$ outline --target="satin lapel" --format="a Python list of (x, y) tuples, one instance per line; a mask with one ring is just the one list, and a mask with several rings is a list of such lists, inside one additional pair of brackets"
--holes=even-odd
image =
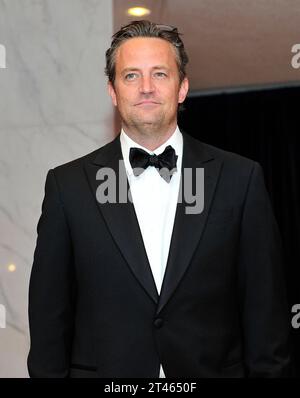
[[(121, 252), (132, 272), (136, 278), (156, 304), (158, 301), (158, 294), (144, 245), (138, 222), (133, 204), (129, 201), (123, 203), (108, 203), (100, 204), (96, 198), (96, 192), (101, 182), (96, 180), (96, 174), (101, 167), (111, 168), (115, 173), (117, 183), (121, 172), (123, 176), (125, 176), (127, 188), (126, 193), (129, 186), (123, 161), (119, 171), (119, 162), (122, 158), (121, 146), (119, 136), (117, 136), (115, 140), (97, 151), (97, 155), (85, 163), (85, 167), (92, 193), (97, 203), (98, 208), (104, 219), (113, 239)], [(120, 190), (117, 187), (117, 199)]]
[[(198, 214), (186, 214), (186, 206), (190, 206), (185, 200), (184, 194), (182, 194), (182, 201), (178, 203), (175, 218), (167, 265), (162, 286), (157, 310), (157, 314), (161, 311), (171, 297), (187, 269), (190, 263), (196, 248), (199, 244), (205, 227), (207, 217), (217, 183), (221, 168), (222, 162), (212, 156), (208, 150), (204, 149), (204, 145), (187, 135), (183, 134), (184, 141), (182, 167), (182, 171), (187, 167), (193, 170), (192, 175), (195, 176), (195, 168), (204, 168), (204, 208), (202, 212)], [(185, 186), (184, 175), (186, 175), (182, 172), (182, 182), (183, 191)], [(196, 183), (194, 179), (193, 186)]]

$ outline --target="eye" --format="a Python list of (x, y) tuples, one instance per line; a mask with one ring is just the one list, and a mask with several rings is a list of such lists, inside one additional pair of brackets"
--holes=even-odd
[(154, 76), (161, 79), (162, 78), (168, 77), (166, 76), (168, 75), (164, 72), (156, 72), (155, 71)]
[(138, 76), (138, 74), (136, 73), (131, 72), (131, 73), (126, 74), (125, 76), (125, 80), (130, 81), (131, 81), (137, 78)]

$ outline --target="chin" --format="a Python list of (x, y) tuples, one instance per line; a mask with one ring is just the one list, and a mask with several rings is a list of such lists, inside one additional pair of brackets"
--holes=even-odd
[(131, 119), (134, 124), (139, 125), (149, 124), (160, 125), (164, 123), (165, 123), (165, 119), (164, 115), (160, 114), (155, 114), (149, 115), (151, 114), (147, 115), (135, 115), (137, 116)]

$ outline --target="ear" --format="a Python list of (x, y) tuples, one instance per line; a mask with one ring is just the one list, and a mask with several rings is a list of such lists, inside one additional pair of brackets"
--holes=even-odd
[(109, 80), (108, 84), (107, 89), (108, 87), (108, 92), (111, 98), (114, 105), (115, 106), (117, 106), (117, 102), (115, 89), (114, 88), (111, 82)]
[(187, 77), (185, 77), (181, 83), (179, 90), (178, 97), (178, 103), (183, 103), (187, 95), (189, 88), (189, 82)]

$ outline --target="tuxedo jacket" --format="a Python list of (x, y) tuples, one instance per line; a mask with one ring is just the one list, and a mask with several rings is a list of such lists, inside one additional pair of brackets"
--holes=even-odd
[(96, 194), (100, 182), (96, 177), (100, 168), (109, 167), (119, 176), (119, 161), (122, 157), (119, 135), (110, 143), (85, 156), (50, 170), (47, 175), (41, 216), (37, 228), (38, 234), (29, 288), (29, 313), (31, 344), (28, 360), (30, 377), (147, 377), (158, 377), (160, 362), (167, 377), (279, 377), (287, 375), (290, 359), (288, 346), (289, 324), (281, 257), (280, 238), (264, 183), (263, 173), (258, 163), (240, 156), (206, 145), (183, 132), (183, 151), (182, 168), (204, 168), (204, 209), (197, 214), (187, 214), (185, 199), (178, 201), (168, 259), (161, 291), (158, 295), (145, 249), (133, 203), (99, 203)]

